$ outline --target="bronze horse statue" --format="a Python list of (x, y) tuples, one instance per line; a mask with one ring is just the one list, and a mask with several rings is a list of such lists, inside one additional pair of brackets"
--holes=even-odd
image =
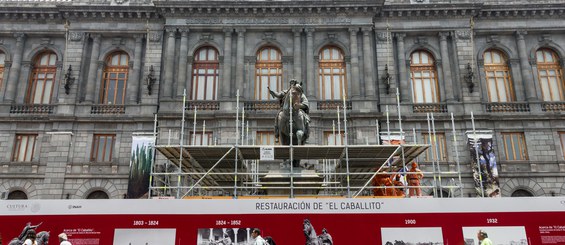
[[(281, 145), (291, 145), (291, 130), (290, 121), (292, 117), (292, 145), (304, 145), (309, 136), (308, 123), (309, 125), (308, 106), (308, 101), (304, 95), (302, 85), (294, 83), (290, 87), (284, 96), (282, 102), (282, 109), (278, 116), (279, 139), (281, 140)], [(294, 167), (299, 167), (300, 159), (294, 159), (292, 163)]]

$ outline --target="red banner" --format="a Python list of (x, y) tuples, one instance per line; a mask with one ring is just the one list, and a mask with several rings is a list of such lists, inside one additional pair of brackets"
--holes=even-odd
[(273, 200), (269, 199), (247, 200), (117, 200), (3, 201), (0, 210), (0, 236), (3, 244), (8, 244), (12, 238), (19, 236), (26, 224), (39, 225), (35, 231), (50, 231), (49, 244), (58, 244), (57, 235), (63, 231), (67, 234), (71, 243), (75, 245), (116, 244), (199, 244), (242, 244), (250, 244), (254, 239), (251, 233), (255, 228), (261, 229), (261, 237), (270, 237), (278, 244), (332, 244), (478, 244), (478, 232), (483, 231), (494, 244), (565, 244), (565, 198), (549, 198), (506, 198), (490, 199), (468, 198), (446, 199), (419, 198), (401, 199), (303, 199)]

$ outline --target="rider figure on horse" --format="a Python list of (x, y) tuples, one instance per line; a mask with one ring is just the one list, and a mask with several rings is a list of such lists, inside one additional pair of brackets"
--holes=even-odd
[[(290, 90), (291, 86), (298, 86), (303, 92), (302, 83), (298, 83), (296, 79), (291, 79), (289, 88), (287, 90), (283, 90), (279, 92), (275, 92), (268, 88), (270, 95), (274, 98), (278, 98), (280, 103), (280, 109), (275, 118), (275, 143), (279, 143), (279, 131), (278, 122), (280, 114), (283, 113), (283, 109), (284, 99)], [(307, 140), (309, 133), (309, 124), (310, 120), (309, 113), (309, 103), (304, 93), (302, 93), (300, 101), (300, 107), (299, 109), (303, 111), (305, 116), (305, 126), (306, 128), (304, 133)]]

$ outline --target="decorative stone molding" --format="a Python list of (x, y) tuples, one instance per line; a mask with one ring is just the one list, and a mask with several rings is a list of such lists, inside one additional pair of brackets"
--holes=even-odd
[(543, 34), (539, 37), (539, 41), (542, 42), (549, 42), (553, 41), (552, 38), (553, 37), (549, 34)]
[(148, 38), (150, 42), (159, 42), (161, 39), (162, 33), (160, 32), (153, 31), (148, 34)]
[(448, 32), (439, 32), (438, 35), (441, 41), (442, 40), (447, 40), (447, 37), (451, 36), (450, 35), (450, 33)]
[(127, 0), (114, 0), (115, 3), (119, 5), (121, 5), (129, 1)]
[(113, 46), (117, 46), (124, 45), (125, 43), (125, 42), (122, 38), (118, 37), (117, 38), (113, 38), (112, 40), (112, 44)]
[(472, 31), (470, 30), (456, 30), (455, 33), (455, 35), (457, 39), (466, 40), (470, 40), (472, 36)]
[(24, 40), (22, 39), (24, 39), (26, 35), (23, 33), (16, 33), (12, 35), (15, 37), (17, 42), (20, 42)]
[(351, 27), (347, 29), (349, 30), (347, 31), (349, 31), (351, 35), (356, 35), (359, 30), (359, 28), (357, 27)]
[(213, 39), (213, 35), (210, 33), (201, 33), (200, 40), (203, 41), (207, 42), (208, 41), (212, 41)]
[(298, 34), (298, 36), (301, 35), (302, 31), (303, 33), (303, 28), (294, 27), (293, 29), (292, 27), (292, 31), (296, 37)]
[(256, 56), (245, 56), (244, 58), (244, 62), (247, 63), (255, 63), (257, 58)]
[(388, 37), (389, 37), (389, 33), (387, 32), (376, 32), (376, 37), (377, 41), (387, 41)]
[(307, 35), (312, 36), (315, 30), (315, 28), (311, 27), (307, 28), (305, 28), (305, 33), (306, 31)]
[(527, 35), (527, 31), (523, 30), (520, 30), (516, 31), (516, 38), (519, 39), (517, 40), (524, 39), (524, 36)]
[(406, 34), (404, 33), (395, 33), (394, 36), (396, 37), (399, 42), (403, 42), (405, 37), (406, 37)]
[(82, 41), (85, 34), (84, 32), (69, 32), (69, 40), (75, 42)]
[(272, 32), (264, 32), (263, 40), (267, 41), (271, 41), (275, 40), (274, 33)]
[(222, 29), (226, 37), (227, 36), (231, 36), (234, 30), (234, 29), (230, 27), (227, 27)]
[(281, 62), (282, 61), (284, 63), (292, 63), (294, 61), (294, 57), (292, 56), (282, 56)]
[(191, 28), (185, 27), (180, 27), (179, 29), (178, 27), (178, 30), (181, 34), (186, 33), (184, 34), (189, 33), (190, 29)]
[(22, 61), (21, 63), (22, 67), (26, 68), (27, 69), (31, 67), (31, 61)]
[(492, 35), (488, 37), (487, 38), (487, 43), (492, 44), (496, 44), (500, 43), (500, 39), (498, 35)]
[[(422, 36), (418, 36), (415, 40), (415, 42), (414, 40), (415, 44), (425, 45), (429, 43), (428, 42), (427, 37)], [(441, 39), (441, 36), (440, 37)]]
[(327, 34), (328, 38), (328, 41), (331, 43), (335, 43), (337, 40), (336, 33), (331, 32)]

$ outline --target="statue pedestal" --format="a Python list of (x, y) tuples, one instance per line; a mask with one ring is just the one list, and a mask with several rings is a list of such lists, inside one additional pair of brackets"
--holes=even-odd
[(268, 195), (290, 195), (291, 177), (293, 177), (293, 186), (302, 188), (307, 187), (312, 187), (307, 189), (294, 189), (294, 195), (318, 195), (320, 188), (323, 184), (323, 176), (319, 175), (315, 170), (307, 170), (300, 168), (294, 168), (291, 175), (290, 169), (278, 170), (271, 170), (263, 177), (260, 179), (262, 187), (285, 187), (287, 188), (275, 189), (266, 189)]

